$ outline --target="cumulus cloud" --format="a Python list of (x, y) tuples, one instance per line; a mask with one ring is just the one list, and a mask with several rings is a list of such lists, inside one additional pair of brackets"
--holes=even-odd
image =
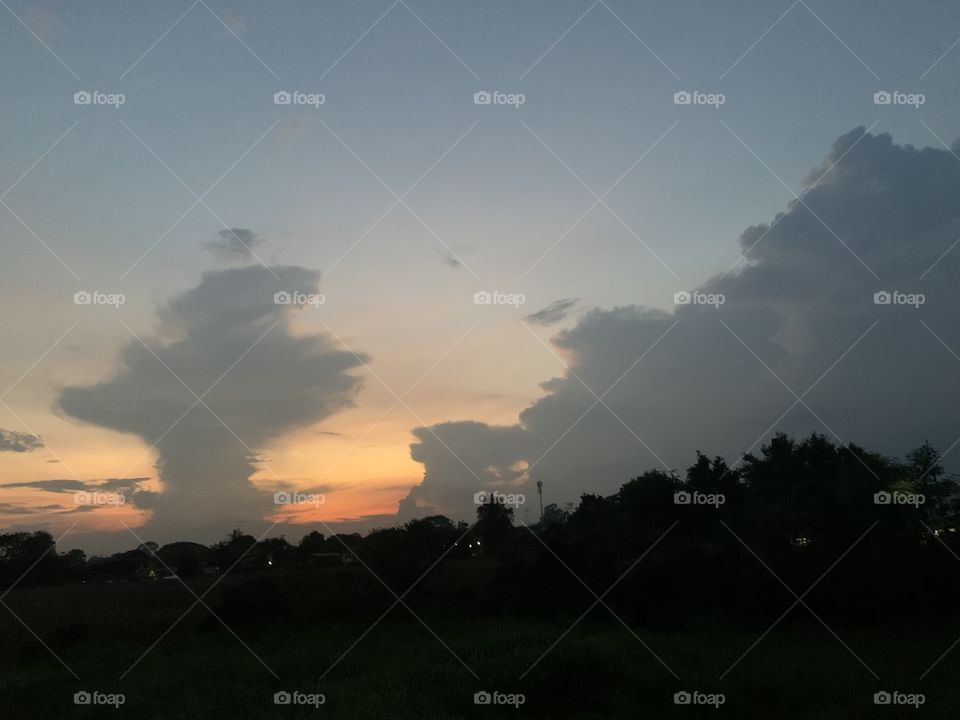
[(239, 228), (232, 228), (219, 231), (216, 239), (203, 242), (203, 247), (219, 259), (228, 262), (248, 262), (256, 258), (254, 249), (266, 242), (263, 238), (249, 229)]
[(157, 450), (161, 493), (140, 492), (135, 495), (140, 507), (151, 507), (153, 514), (148, 531), (160, 539), (181, 536), (217, 537), (240, 521), (260, 518), (273, 512), (272, 493), (259, 490), (249, 481), (258, 466), (257, 455), (267, 444), (295, 428), (311, 425), (352, 404), (361, 380), (349, 372), (367, 360), (336, 348), (327, 336), (293, 333), (291, 323), (300, 306), (273, 302), (276, 292), (306, 295), (318, 292), (318, 272), (295, 266), (264, 267), (252, 266), (204, 274), (198, 286), (172, 298), (160, 312), (156, 337), (131, 340), (121, 351), (120, 367), (112, 378), (91, 387), (68, 387), (61, 392), (58, 405), (70, 416), (105, 428), (135, 434)]
[(580, 298), (565, 298), (554, 301), (544, 308), (534, 313), (525, 316), (524, 320), (528, 323), (545, 327), (555, 324), (564, 320), (578, 303)]
[[(424, 464), (424, 479), (401, 504), (402, 516), (438, 511), (461, 517), (472, 515), (472, 492), (487, 485), (530, 489), (533, 481), (543, 479), (545, 502), (574, 501), (581, 492), (610, 492), (647, 468), (682, 469), (691, 463), (696, 449), (734, 461), (778, 430), (798, 434), (817, 431), (843, 441), (852, 440), (877, 450), (898, 454), (928, 438), (944, 451), (955, 442), (960, 420), (960, 328), (955, 310), (960, 302), (960, 250), (947, 252), (960, 234), (960, 161), (946, 150), (895, 144), (890, 136), (857, 129), (838, 138), (823, 161), (806, 179), (805, 194), (768, 222), (747, 228), (738, 241), (747, 261), (738, 271), (713, 277), (698, 288), (691, 301), (669, 313), (637, 306), (593, 310), (551, 340), (571, 370), (542, 384), (545, 395), (521, 412), (516, 425), (497, 427), (468, 421), (417, 429), (411, 456)], [(895, 293), (923, 295), (923, 304), (881, 303)]]
[(29, 452), (44, 447), (41, 437), (32, 434), (8, 430), (0, 428), (0, 452), (15, 452), (20, 453)]

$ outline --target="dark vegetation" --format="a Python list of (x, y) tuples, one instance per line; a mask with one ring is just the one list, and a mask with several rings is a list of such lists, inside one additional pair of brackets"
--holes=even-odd
[[(281, 538), (260, 541), (237, 530), (211, 547), (182, 541), (158, 547), (153, 542), (107, 558), (87, 558), (78, 550), (58, 554), (48, 533), (0, 534), (0, 585), (17, 588), (6, 600), (39, 634), (35, 639), (11, 620), (3, 668), (60, 670), (39, 641), (81, 663), (100, 653), (116, 678), (184, 612), (176, 632), (130, 676), (201, 662), (218, 662), (225, 654), (267, 690), (277, 684), (223, 628), (226, 624), (283, 674), (348, 695), (367, 672), (379, 683), (375, 696), (410, 693), (392, 684), (408, 670), (440, 685), (389, 717), (468, 717), (476, 713), (467, 694), (478, 684), (419, 622), (446, 638), (486, 682), (497, 677), (502, 689), (521, 687), (532, 699), (514, 717), (626, 717), (644, 691), (653, 718), (675, 712), (668, 697), (679, 684), (631, 634), (648, 638), (686, 683), (710, 684), (800, 596), (804, 602), (784, 618), (778, 639), (760, 645), (728, 688), (749, 694), (737, 715), (777, 712), (774, 700), (799, 691), (790, 682), (809, 685), (818, 671), (830, 675), (817, 681), (858, 688), (851, 707), (861, 708), (878, 684), (830, 633), (836, 630), (894, 673), (911, 657), (910, 683), (956, 638), (960, 592), (960, 505), (955, 481), (943, 472), (934, 449), (925, 444), (900, 461), (814, 435), (799, 443), (780, 435), (735, 468), (701, 455), (682, 477), (654, 469), (626, 483), (612, 496), (583, 495), (577, 507), (546, 506), (541, 523), (516, 527), (512, 509), (494, 501), (479, 507), (472, 525), (436, 515), (361, 535), (306, 534), (296, 546)], [(815, 708), (806, 717), (861, 716), (825, 691), (818, 698), (798, 695), (793, 704)], [(518, 678), (582, 614), (582, 623), (520, 684)], [(762, 675), (781, 642), (791, 646), (777, 673), (794, 673), (793, 679)], [(275, 708), (244, 715), (241, 701), (206, 707), (212, 713), (229, 706), (234, 717), (273, 717)], [(379, 700), (364, 710), (339, 708), (342, 717), (388, 717)], [(375, 620), (381, 626), (341, 663), (334, 663)], [(595, 690), (606, 698), (590, 704), (584, 694)], [(677, 492), (701, 500), (678, 504)], [(334, 712), (335, 700), (318, 715)], [(813, 663), (801, 670), (798, 657)]]

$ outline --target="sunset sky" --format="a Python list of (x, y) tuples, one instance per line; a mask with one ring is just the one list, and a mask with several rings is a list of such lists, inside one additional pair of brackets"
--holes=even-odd
[[(732, 461), (776, 430), (820, 433), (898, 455), (927, 438), (946, 452), (960, 435), (959, 251), (949, 252), (960, 235), (960, 122), (960, 6), (947, 2), (628, 3), (619, 0), (535, 2), (293, 2), (267, 9), (254, 2), (76, 3), (9, 0), (0, 7), (0, 243), (0, 484), (0, 526), (51, 530), (97, 552), (135, 544), (124, 524), (160, 539), (214, 539), (239, 524), (253, 533), (280, 519), (276, 532), (385, 525), (431, 511), (469, 519), (475, 492), (489, 486), (529, 493), (518, 520), (536, 520), (532, 481), (544, 479), (546, 502), (570, 502), (584, 492), (609, 492), (649, 467), (684, 468), (699, 449)], [(73, 492), (126, 489), (125, 506), (76, 507)], [(695, 289), (724, 296), (722, 306), (675, 306), (675, 293)], [(884, 307), (871, 300), (881, 291), (924, 294), (923, 306)], [(323, 505), (273, 505), (279, 488), (325, 495)], [(323, 304), (276, 305), (272, 295), (284, 291), (324, 295)], [(122, 294), (123, 305), (74, 304), (77, 292)], [(682, 91), (723, 95), (721, 106), (675, 103)], [(481, 91), (523, 95), (523, 104), (474, 104)], [(274, 104), (277, 92), (323, 95), (323, 104)], [(122, 97), (122, 104), (75, 104), (76, 92)], [(480, 291), (523, 297), (512, 304), (476, 304)], [(923, 102), (876, 104), (877, 92), (921, 96)]]

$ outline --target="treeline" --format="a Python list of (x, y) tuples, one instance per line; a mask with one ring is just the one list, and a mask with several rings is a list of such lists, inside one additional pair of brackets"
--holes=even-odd
[(479, 507), (472, 525), (436, 515), (368, 533), (330, 536), (311, 531), (295, 546), (280, 538), (261, 541), (237, 531), (210, 547), (184, 541), (159, 547), (152, 543), (106, 558), (86, 559), (80, 551), (57, 554), (47, 533), (13, 533), (0, 536), (0, 582), (30, 584), (214, 575), (225, 572), (221, 611), (233, 621), (260, 625), (332, 617), (377, 617), (389, 608), (409, 617), (403, 605), (451, 616), (578, 614), (595, 603), (639, 620), (685, 623), (694, 618), (776, 617), (798, 598), (827, 621), (881, 621), (893, 615), (921, 620), (956, 612), (960, 598), (960, 501), (954, 479), (945, 474), (935, 450), (926, 443), (899, 460), (813, 435), (800, 443), (778, 434), (756, 455), (747, 455), (736, 468), (701, 454), (683, 475), (653, 469), (626, 483), (613, 496), (583, 495), (575, 507), (546, 506), (542, 521), (533, 526), (515, 526), (511, 508), (492, 499)]

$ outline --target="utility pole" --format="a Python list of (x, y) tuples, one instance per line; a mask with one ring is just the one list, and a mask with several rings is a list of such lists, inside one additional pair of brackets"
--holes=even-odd
[(540, 517), (540, 521), (543, 522), (543, 496), (542, 498), (543, 481), (539, 479), (536, 483), (539, 499)]

